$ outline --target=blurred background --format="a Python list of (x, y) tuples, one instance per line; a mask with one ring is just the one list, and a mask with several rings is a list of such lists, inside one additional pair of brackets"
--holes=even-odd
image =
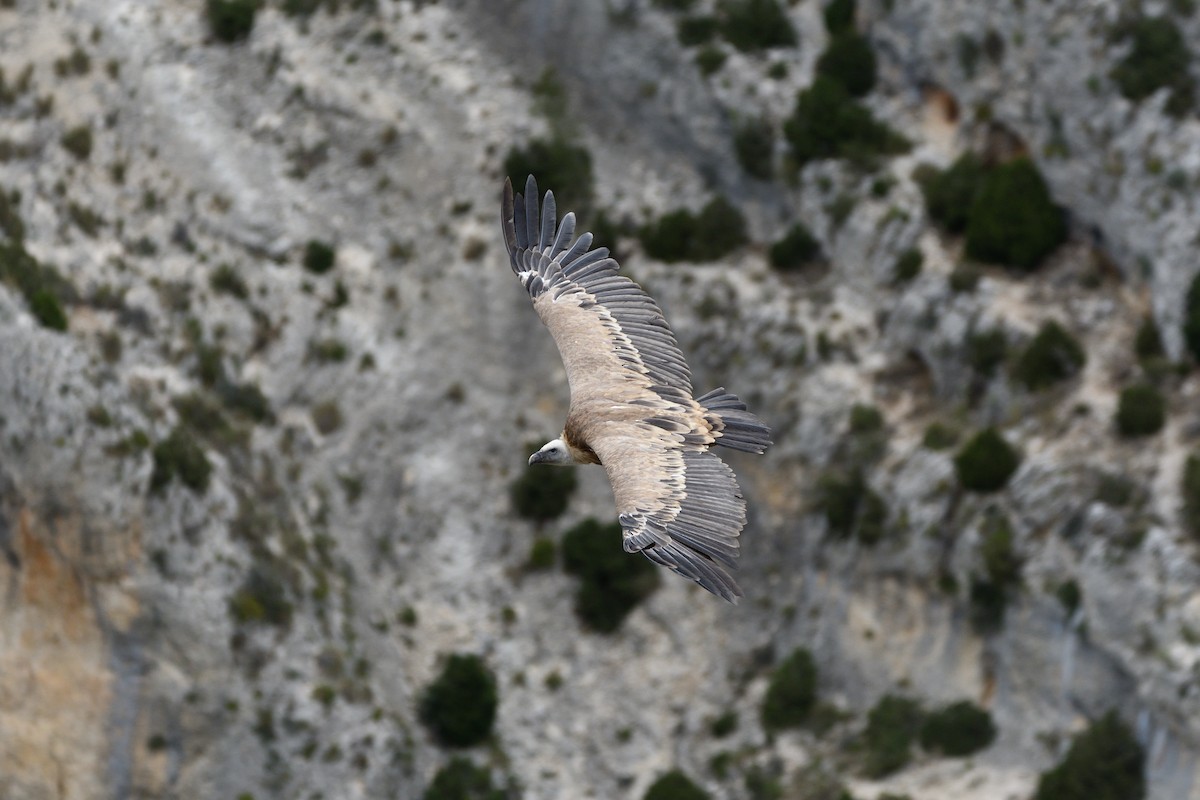
[[(741, 800), (1177, 800), (1200, 797), (1200, 209), (1196, 2), (889, 0), (261, 0), (0, 0), (0, 798), (319, 798)], [(526, 469), (528, 453), (560, 431), (569, 395), (556, 349), (509, 269), (498, 225), (500, 187), (533, 172), (664, 306), (701, 392), (724, 384), (775, 428), (767, 456), (728, 455), (749, 502), (737, 607), (622, 551), (604, 471)]]

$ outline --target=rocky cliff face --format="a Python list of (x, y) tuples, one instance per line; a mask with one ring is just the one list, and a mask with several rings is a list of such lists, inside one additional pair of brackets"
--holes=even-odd
[[(1200, 121), (1166, 113), (1167, 92), (1131, 102), (1108, 78), (1131, 45), (1112, 32), (1129, 10), (1116, 3), (861, 2), (855, 22), (878, 58), (879, 83), (862, 103), (914, 144), (868, 170), (823, 158), (796, 169), (776, 137), (777, 180), (752, 179), (734, 156), (733, 133), (750, 117), (781, 127), (830, 40), (817, 2), (787, 8), (798, 43), (757, 54), (718, 44), (726, 60), (706, 77), (676, 35), (680, 13), (640, 0), (321, 4), (307, 17), (265, 5), (244, 41), (220, 42), (196, 3), (0, 2), (0, 187), (9, 272), (0, 283), (0, 762), (4, 797), (419, 797), (448, 756), (418, 720), (419, 698), (449, 652), (481, 654), (498, 680), (500, 704), (491, 743), (467, 752), (529, 798), (641, 796), (658, 775), (677, 766), (717, 797), (759, 797), (764, 774), (787, 797), (811, 797), (822, 769), (863, 799), (894, 791), (918, 798), (1025, 798), (1083, 724), (1115, 707), (1144, 744), (1150, 798), (1200, 798), (1200, 574), (1180, 480), (1200, 433), (1196, 370), (1159, 369), (1167, 423), (1151, 437), (1120, 437), (1113, 422), (1121, 389), (1143, 378), (1133, 344), (1146, 314), (1158, 323), (1167, 359), (1185, 360), (1182, 299), (1196, 272)], [(586, 470), (564, 516), (538, 527), (513, 513), (507, 488), (523, 470), (527, 444), (556, 434), (568, 397), (557, 355), (508, 270), (497, 223), (505, 154), (557, 126), (591, 151), (597, 207), (630, 226), (619, 240), (625, 267), (661, 300), (702, 389), (728, 385), (777, 429), (766, 458), (731, 457), (751, 506), (742, 559), (743, 604), (730, 608), (672, 576), (610, 636), (584, 630), (571, 610), (577, 579), (526, 567), (534, 539), (613, 512), (603, 471)], [(944, 168), (966, 149), (997, 159), (1028, 152), (1071, 219), (1071, 237), (1035, 271), (961, 270), (963, 242), (931, 224), (915, 174), (922, 163)], [(871, 707), (889, 691), (936, 705), (966, 698), (991, 711), (999, 740), (968, 761), (925, 758), (882, 780), (863, 779), (851, 746)], [(678, 206), (695, 209), (719, 192), (745, 213), (752, 243), (711, 264), (666, 264), (645, 256), (631, 231)], [(1005, 365), (981, 370), (971, 335), (1000, 330), (1010, 365), (1048, 319), (1069, 329), (1087, 354), (1080, 371), (1045, 391), (1026, 390)], [(799, 646), (812, 651), (832, 728), (766, 734), (757, 717), (772, 665)], [(962, 489), (953, 456), (972, 432), (994, 425), (1023, 457), (1002, 491)], [(981, 626), (974, 596), (1000, 525), (1019, 576), (1002, 589), (1002, 623)], [(857, 465), (880, 540), (839, 532), (825, 498)], [(770, 268), (765, 249), (798, 219), (812, 229), (826, 258), (797, 276)], [(1147, 4), (1146, 15), (1170, 14), (1188, 41), (1200, 41), (1200, 19), (1181, 3)], [(65, 298), (65, 332), (37, 306), (41, 285)], [(919, 276), (894, 280), (896, 258), (913, 247), (924, 255)], [(950, 450), (928, 446), (933, 422), (959, 432)], [(735, 710), (733, 734), (714, 737), (711, 722)], [(852, 423), (854, 405), (877, 409), (876, 423)], [(310, 241), (336, 248), (328, 271)], [(560, 88), (546, 111), (545, 68)]]

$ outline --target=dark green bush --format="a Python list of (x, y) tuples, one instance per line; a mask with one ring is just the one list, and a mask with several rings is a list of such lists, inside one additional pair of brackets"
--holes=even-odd
[(711, 261), (721, 258), (746, 242), (745, 219), (739, 210), (721, 196), (713, 198), (696, 216), (684, 209), (666, 213), (655, 222), (647, 224), (640, 232), (640, 238), (647, 254), (654, 258), (670, 262), (686, 260), (697, 262)]
[(324, 274), (332, 269), (336, 260), (336, 250), (332, 245), (318, 240), (310, 240), (306, 245), (303, 260), (304, 269), (315, 274)]
[(538, 571), (550, 569), (556, 561), (557, 549), (554, 540), (548, 537), (537, 537), (532, 544), (527, 564), (527, 569)]
[(719, 20), (714, 16), (694, 16), (681, 19), (677, 25), (678, 38), (681, 44), (686, 47), (696, 46), (706, 44), (711, 41), (719, 30)]
[(981, 555), (988, 578), (997, 586), (1006, 587), (1019, 583), (1022, 562), (1015, 549), (1015, 537), (1008, 519), (998, 512), (989, 514), (981, 529)]
[(177, 476), (183, 484), (195, 492), (202, 494), (208, 489), (212, 467), (204, 452), (185, 428), (177, 426), (166, 438), (155, 445), (152, 452), (154, 465), (150, 483), (150, 491), (157, 492), (165, 488)]
[(25, 298), (35, 318), (45, 327), (55, 330), (67, 330), (67, 319), (61, 303), (76, 300), (75, 290), (53, 267), (40, 262), (26, 251), (19, 239), (0, 245), (0, 280), (17, 287)]
[(504, 791), (493, 786), (491, 776), (487, 768), (476, 765), (467, 758), (456, 756), (438, 770), (423, 796), (423, 800), (507, 800), (508, 794)]
[(659, 777), (648, 789), (642, 800), (709, 800), (710, 795), (698, 786), (679, 770), (673, 770)]
[(1008, 598), (1008, 589), (979, 576), (972, 576), (969, 589), (969, 619), (974, 630), (982, 635), (988, 635), (1000, 629), (1003, 624)]
[(1029, 270), (1034, 268), (1065, 240), (1067, 231), (1063, 211), (1054, 204), (1044, 180), (1034, 164), (1027, 158), (1020, 158), (986, 172), (972, 203), (966, 228), (966, 254), (972, 259)]
[(695, 60), (698, 68), (703, 76), (708, 76), (719, 70), (724, 64), (727, 59), (728, 55), (723, 49), (711, 44), (702, 48), (697, 54)]
[(1034, 800), (1140, 800), (1145, 796), (1144, 753), (1129, 727), (1116, 714), (1114, 710), (1091, 724), (1088, 729), (1076, 737), (1062, 762), (1057, 766), (1041, 775)]
[(841, 84), (852, 97), (863, 97), (873, 89), (876, 79), (876, 60), (868, 39), (855, 32), (849, 31), (834, 36), (827, 48), (818, 59), (816, 66), (817, 73), (825, 76)]
[(39, 289), (30, 299), (30, 310), (42, 326), (52, 330), (63, 331), (67, 330), (68, 322), (66, 315), (57, 297), (51, 292), (45, 289)]
[(911, 745), (922, 723), (923, 713), (916, 700), (895, 695), (886, 695), (869, 711), (868, 724), (864, 735), (865, 753), (864, 770), (868, 777), (881, 778), (902, 768), (910, 758)]
[(1175, 23), (1166, 17), (1136, 19), (1124, 32), (1124, 38), (1133, 38), (1132, 50), (1112, 71), (1111, 76), (1124, 96), (1135, 101), (1142, 100), (1161, 89), (1168, 88), (1171, 92), (1165, 108), (1172, 116), (1183, 117), (1195, 108), (1195, 84), (1189, 72), (1190, 53), (1183, 35)]
[(762, 724), (768, 730), (777, 730), (796, 727), (804, 723), (812, 710), (816, 701), (817, 673), (811, 654), (803, 648), (798, 648), (775, 668), (760, 709)]
[(811, 86), (799, 93), (794, 113), (784, 122), (784, 133), (791, 147), (794, 160), (800, 165), (816, 159), (842, 158), (866, 165), (872, 164), (878, 156), (902, 153), (910, 149), (910, 142), (875, 119), (867, 109), (855, 103), (841, 83), (819, 74)]
[(828, 32), (832, 35), (838, 35), (854, 29), (855, 22), (856, 6), (855, 0), (832, 0), (823, 8), (823, 18)]
[(782, 238), (773, 244), (769, 251), (769, 261), (774, 268), (784, 271), (795, 271), (822, 258), (820, 244), (807, 227), (801, 222), (797, 221), (787, 231)]
[(217, 387), (217, 394), (226, 408), (235, 413), (251, 419), (255, 422), (271, 424), (275, 419), (269, 401), (258, 386), (252, 383), (234, 383), (227, 381), (221, 381)]
[(789, 47), (796, 43), (796, 34), (787, 13), (777, 0), (718, 0), (717, 10), (721, 21), (721, 32), (730, 44), (742, 51), (757, 51), (775, 47)]
[(970, 211), (981, 185), (984, 172), (983, 164), (977, 156), (968, 151), (959, 157), (948, 169), (940, 171), (933, 170), (920, 177), (918, 182), (922, 189), (927, 211), (931, 219), (949, 233), (961, 233), (966, 230)]
[(894, 280), (898, 283), (908, 282), (916, 278), (922, 270), (924, 258), (922, 252), (915, 248), (910, 248), (899, 255), (893, 269)]
[(1116, 418), (1117, 427), (1120, 434), (1126, 437), (1137, 437), (1153, 435), (1162, 430), (1166, 420), (1166, 399), (1153, 385), (1141, 383), (1125, 388), (1120, 394)]
[(1055, 592), (1055, 596), (1063, 606), (1069, 617), (1074, 615), (1082, 601), (1082, 592), (1077, 582), (1073, 580), (1068, 580), (1059, 584)]
[(1038, 333), (1021, 354), (1014, 368), (1014, 378), (1028, 389), (1036, 391), (1075, 376), (1083, 367), (1086, 361), (1086, 354), (1079, 343), (1055, 321), (1049, 321), (1042, 326)]
[(944, 450), (954, 446), (958, 442), (959, 432), (951, 426), (935, 421), (928, 426), (923, 437), (923, 446), (932, 450)]
[(690, 10), (695, 4), (696, 0), (653, 0), (654, 5), (671, 11), (686, 12)]
[(453, 654), (446, 661), (438, 678), (424, 690), (420, 699), (419, 714), (421, 720), (444, 746), (467, 747), (483, 742), (491, 733), (498, 699), (496, 681), (491, 671), (479, 656), (468, 654)]
[(954, 461), (960, 484), (966, 489), (981, 492), (992, 492), (1003, 488), (1020, 463), (1020, 454), (993, 428), (987, 428), (974, 436), (955, 457)]
[(266, 569), (256, 566), (249, 573), (242, 585), (232, 597), (229, 603), (230, 613), (237, 623), (258, 623), (287, 628), (292, 618), (293, 608), (287, 598), (284, 584)]
[(929, 714), (921, 725), (919, 737), (921, 745), (925, 750), (955, 757), (966, 756), (987, 748), (994, 740), (997, 731), (989, 713), (970, 702), (964, 700), (944, 707)]
[(886, 531), (887, 506), (882, 497), (868, 486), (860, 469), (855, 469), (846, 474), (834, 471), (825, 473), (818, 481), (818, 509), (824, 513), (831, 533), (840, 537), (854, 536), (865, 544), (873, 544), (882, 539)]
[(756, 117), (746, 120), (737, 127), (734, 134), (734, 150), (740, 165), (750, 176), (763, 180), (772, 180), (774, 173), (774, 162), (775, 130), (767, 118)]
[(1135, 337), (1134, 351), (1140, 363), (1144, 365), (1150, 361), (1165, 357), (1165, 353), (1158, 327), (1153, 317), (1147, 316), (1140, 325)]
[(658, 568), (641, 554), (627, 554), (623, 548), (623, 536), (619, 524), (602, 525), (588, 518), (564, 533), (561, 548), (564, 571), (581, 579), (575, 602), (575, 613), (587, 627), (601, 633), (614, 633), (633, 609), (658, 588), (660, 581)]
[(1200, 451), (1189, 456), (1184, 467), (1181, 483), (1181, 491), (1183, 499), (1183, 514), (1185, 526), (1195, 538), (1200, 538)]
[(519, 477), (510, 484), (510, 497), (514, 510), (520, 517), (539, 523), (546, 522), (559, 516), (566, 510), (571, 496), (577, 485), (576, 475), (572, 468), (540, 465), (527, 466)]
[(62, 135), (61, 142), (64, 148), (76, 158), (85, 162), (90, 156), (93, 145), (93, 138), (91, 128), (86, 125), (81, 125), (67, 131)]
[(849, 429), (851, 433), (860, 434), (877, 432), (883, 430), (885, 421), (881, 411), (874, 405), (856, 404), (851, 407), (849, 418)]
[(1186, 296), (1185, 305), (1185, 318), (1183, 328), (1183, 333), (1186, 346), (1196, 360), (1200, 361), (1200, 273), (1198, 273), (1192, 282)]
[(25, 231), (24, 223), (20, 216), (17, 208), (19, 195), (15, 192), (11, 195), (0, 187), (0, 230), (12, 243), (18, 243), (23, 240)]
[(211, 273), (209, 282), (214, 291), (230, 295), (240, 299), (246, 299), (249, 295), (249, 290), (243, 278), (231, 265), (224, 263)]
[(967, 338), (967, 359), (973, 370), (984, 376), (991, 376), (1004, 361), (1007, 355), (1007, 338), (1002, 328), (995, 328), (985, 331), (972, 332)]
[(730, 710), (711, 722), (710, 731), (714, 738), (723, 738), (734, 732), (737, 728), (738, 718), (737, 712)]
[(539, 192), (553, 191), (560, 216), (573, 210), (582, 223), (589, 219), (594, 199), (594, 182), (592, 157), (586, 148), (573, 142), (565, 133), (556, 132), (552, 137), (531, 140), (526, 147), (512, 149), (505, 158), (504, 169), (517, 191), (523, 192), (528, 175), (535, 175)]
[(219, 40), (226, 42), (234, 42), (248, 37), (253, 27), (256, 14), (260, 5), (259, 0), (206, 0), (206, 13), (211, 32)]

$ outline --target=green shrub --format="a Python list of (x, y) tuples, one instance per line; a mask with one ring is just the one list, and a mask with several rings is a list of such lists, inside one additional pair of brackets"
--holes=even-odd
[(68, 326), (68, 321), (65, 313), (57, 297), (47, 289), (38, 289), (29, 300), (31, 312), (43, 327), (53, 330), (66, 331)]
[(1147, 362), (1165, 357), (1165, 353), (1158, 327), (1153, 317), (1147, 316), (1143, 320), (1136, 333), (1134, 345), (1134, 351), (1140, 363), (1145, 366)]
[(304, 269), (315, 274), (324, 274), (332, 269), (336, 260), (336, 250), (332, 245), (318, 240), (309, 240), (306, 245), (303, 260)]
[(855, 22), (856, 6), (855, 0), (832, 0), (823, 8), (823, 17), (826, 28), (830, 35), (838, 35), (854, 29)]
[(831, 533), (839, 537), (855, 536), (865, 544), (874, 544), (883, 538), (888, 508), (882, 497), (868, 486), (860, 469), (855, 469), (846, 474), (834, 471), (826, 472), (818, 481), (818, 509), (824, 513)]
[(1185, 319), (1183, 329), (1183, 333), (1186, 346), (1196, 360), (1200, 361), (1200, 273), (1198, 273), (1192, 282), (1186, 296), (1185, 305)]
[(240, 299), (246, 299), (249, 295), (249, 290), (243, 278), (230, 264), (222, 263), (210, 276), (210, 285), (216, 292), (230, 295)]
[(958, 443), (959, 435), (958, 430), (948, 425), (935, 421), (928, 426), (923, 437), (923, 446), (931, 450), (946, 450)]
[(686, 12), (690, 10), (695, 4), (696, 0), (653, 0), (654, 5), (671, 11)]
[(692, 16), (681, 19), (678, 23), (677, 28), (678, 38), (681, 44), (686, 47), (696, 46), (709, 43), (715, 36), (719, 29), (719, 20), (714, 16)]
[(728, 55), (723, 49), (711, 44), (702, 48), (697, 54), (695, 60), (698, 68), (703, 76), (709, 76), (721, 69), (727, 59)]
[(11, 198), (7, 192), (0, 188), (0, 230), (12, 243), (18, 243), (23, 240), (25, 231), (24, 223), (19, 214), (17, 207), (19, 194), (14, 192)]
[(995, 373), (997, 367), (1002, 364), (1007, 356), (1007, 338), (1002, 328), (995, 328), (986, 331), (972, 332), (967, 338), (967, 360), (974, 371), (983, 376), (989, 376)]
[(997, 511), (989, 515), (982, 527), (981, 555), (988, 578), (997, 586), (1006, 587), (1019, 583), (1022, 562), (1015, 550), (1015, 537), (1008, 519)]
[(775, 140), (775, 131), (769, 120), (761, 117), (755, 117), (747, 120), (739, 125), (734, 132), (734, 150), (739, 163), (748, 175), (763, 180), (772, 180), (774, 173), (773, 163)]
[(1183, 35), (1175, 23), (1166, 17), (1136, 19), (1126, 30), (1124, 38), (1132, 38), (1133, 44), (1129, 54), (1113, 69), (1111, 76), (1124, 96), (1137, 102), (1164, 88), (1172, 90), (1166, 105), (1167, 112), (1177, 117), (1183, 117), (1195, 107), (1195, 84), (1189, 72), (1190, 53)]
[(522, 518), (540, 523), (556, 518), (566, 510), (571, 496), (577, 485), (576, 473), (570, 467), (541, 466), (527, 466), (519, 477), (510, 484), (510, 498), (514, 511)]
[(206, 13), (211, 32), (218, 40), (229, 43), (247, 38), (253, 28), (255, 17), (259, 7), (259, 0), (206, 0)]
[(1181, 483), (1181, 491), (1183, 499), (1183, 514), (1185, 527), (1190, 530), (1194, 537), (1200, 538), (1200, 451), (1189, 456), (1184, 466)]
[(968, 263), (961, 263), (956, 266), (949, 276), (948, 283), (950, 290), (956, 293), (973, 292), (977, 287), (981, 277), (981, 272), (976, 265)]
[(1144, 753), (1129, 727), (1111, 710), (1105, 716), (1091, 724), (1088, 729), (1076, 737), (1062, 762), (1040, 776), (1035, 800), (1140, 800), (1145, 796)]
[(487, 768), (476, 765), (465, 757), (455, 757), (439, 769), (423, 795), (423, 800), (506, 800), (509, 796), (506, 792), (493, 786), (491, 776)]
[(1116, 418), (1117, 427), (1120, 434), (1126, 437), (1138, 437), (1156, 434), (1163, 428), (1166, 418), (1166, 399), (1153, 385), (1141, 383), (1125, 388), (1120, 394)]
[(918, 703), (911, 699), (890, 694), (885, 696), (869, 711), (868, 724), (864, 735), (865, 753), (864, 769), (868, 777), (881, 778), (902, 768), (910, 758), (911, 745), (922, 723), (923, 713)]
[(916, 278), (922, 270), (924, 258), (922, 252), (916, 248), (909, 248), (899, 255), (893, 269), (894, 280), (898, 283), (908, 282)]
[(696, 216), (684, 209), (668, 212), (657, 221), (644, 226), (640, 232), (640, 238), (647, 254), (656, 259), (671, 262), (684, 260), (702, 262), (719, 259), (746, 242), (745, 219), (739, 210), (722, 197), (718, 196), (711, 200)]
[(217, 387), (217, 393), (222, 402), (227, 409), (250, 419), (258, 423), (272, 424), (275, 420), (269, 401), (258, 386), (252, 383), (234, 383), (223, 380)]
[(1041, 174), (1029, 158), (1019, 158), (986, 173), (972, 202), (966, 227), (966, 254), (972, 259), (1030, 270), (1039, 265), (1044, 258), (1065, 240), (1067, 231), (1063, 211), (1054, 204)]
[(239, 623), (258, 623), (272, 625), (278, 627), (287, 627), (290, 623), (293, 611), (292, 604), (287, 600), (285, 588), (281, 581), (264, 569), (256, 566), (249, 573), (242, 585), (230, 599), (229, 606), (231, 616)]
[(588, 518), (564, 533), (561, 548), (564, 571), (580, 578), (581, 582), (575, 598), (575, 612), (587, 628), (602, 633), (615, 632), (631, 611), (658, 588), (660, 582), (659, 569), (641, 554), (627, 554), (623, 548), (623, 535), (618, 524), (602, 525)]
[(1082, 601), (1082, 592), (1077, 582), (1073, 580), (1068, 580), (1059, 584), (1055, 592), (1055, 596), (1063, 606), (1069, 617), (1074, 615)]
[(968, 701), (959, 701), (928, 714), (921, 726), (919, 736), (920, 743), (925, 750), (955, 757), (967, 756), (986, 748), (995, 740), (997, 730), (989, 713)]
[(777, 0), (718, 0), (717, 9), (721, 22), (721, 32), (729, 43), (741, 51), (757, 51), (775, 47), (790, 47), (797, 42), (795, 31), (787, 14)]
[(1056, 322), (1050, 321), (1045, 323), (1020, 356), (1014, 368), (1014, 378), (1028, 389), (1034, 391), (1043, 389), (1074, 376), (1081, 370), (1086, 362), (1086, 355), (1080, 344)]
[(679, 770), (673, 770), (659, 777), (648, 789), (642, 800), (709, 800), (710, 795), (704, 791)]
[(849, 429), (851, 433), (860, 434), (877, 432), (883, 430), (885, 422), (882, 413), (875, 405), (856, 404), (851, 407), (849, 418)]
[(797, 270), (820, 259), (821, 251), (819, 242), (802, 222), (797, 221), (787, 231), (782, 238), (773, 244), (769, 251), (769, 260), (771, 265), (778, 270), (787, 271)]
[(959, 482), (966, 489), (979, 492), (994, 492), (1004, 487), (1021, 462), (1020, 455), (994, 428), (987, 428), (974, 436), (955, 457), (954, 461)]
[(68, 130), (62, 135), (61, 143), (66, 150), (79, 160), (86, 161), (90, 156), (93, 146), (93, 136), (90, 127), (86, 125), (81, 125)]
[(738, 717), (737, 712), (731, 710), (712, 721), (710, 728), (710, 732), (714, 738), (723, 738), (733, 733), (737, 729)]
[(841, 83), (819, 74), (811, 86), (799, 93), (794, 113), (784, 122), (784, 133), (791, 147), (794, 160), (799, 166), (816, 159), (842, 158), (869, 165), (879, 156), (906, 152), (911, 146), (906, 139), (875, 119), (867, 109), (855, 103)]
[(557, 550), (554, 540), (548, 537), (537, 537), (532, 544), (526, 568), (530, 570), (539, 571), (550, 569), (555, 565)]
[(40, 262), (26, 251), (18, 239), (5, 244), (0, 244), (0, 280), (17, 287), (25, 298), (34, 316), (43, 326), (53, 330), (67, 330), (67, 319), (61, 303), (73, 301), (76, 297), (75, 289), (53, 267)]
[(866, 38), (853, 31), (849, 31), (834, 36), (827, 48), (818, 59), (816, 66), (817, 73), (838, 82), (853, 97), (863, 97), (873, 89), (876, 79), (876, 60), (870, 44)]
[(811, 654), (803, 648), (797, 648), (791, 655), (777, 666), (773, 673), (760, 710), (762, 723), (767, 730), (777, 730), (796, 727), (805, 722), (814, 706), (816, 699), (817, 672)]
[(541, 194), (548, 190), (553, 191), (560, 216), (572, 210), (582, 222), (588, 219), (593, 206), (594, 188), (593, 165), (590, 153), (585, 147), (576, 144), (564, 133), (556, 132), (552, 137), (531, 140), (526, 147), (512, 149), (505, 158), (504, 167), (505, 173), (519, 191), (524, 191), (527, 175), (535, 175)]
[(423, 691), (419, 707), (420, 719), (443, 745), (455, 747), (468, 747), (483, 742), (490, 734), (494, 721), (498, 698), (495, 678), (481, 658), (470, 654), (453, 654), (446, 661), (438, 678)]
[(1003, 624), (1008, 598), (1008, 591), (1005, 587), (978, 576), (972, 576), (969, 589), (969, 620), (974, 630), (981, 635), (988, 635), (1000, 629)]
[(150, 482), (150, 490), (157, 493), (163, 489), (177, 476), (183, 484), (196, 493), (202, 494), (208, 489), (212, 467), (204, 452), (185, 428), (178, 426), (166, 438), (155, 445), (152, 452), (154, 464)]
[(966, 230), (970, 211), (981, 185), (984, 172), (983, 164), (977, 156), (968, 151), (962, 155), (948, 168), (942, 171), (933, 170), (920, 177), (918, 182), (922, 189), (928, 214), (932, 220), (949, 233), (961, 233)]

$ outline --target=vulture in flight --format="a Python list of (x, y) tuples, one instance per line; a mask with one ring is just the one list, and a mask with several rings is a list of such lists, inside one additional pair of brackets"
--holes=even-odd
[(603, 247), (592, 249), (592, 233), (575, 236), (576, 217), (570, 212), (558, 223), (553, 192), (547, 191), (539, 209), (536, 181), (530, 175), (522, 198), (506, 180), (502, 201), (502, 227), (512, 269), (528, 293), (541, 320), (552, 333), (566, 370), (571, 397), (563, 432), (531, 456), (529, 464), (603, 464), (611, 484), (627, 553), (638, 552), (735, 604), (743, 593), (728, 571), (736, 568), (740, 533), (746, 522), (745, 502), (732, 470), (709, 449), (714, 445), (761, 454), (770, 443), (770, 429), (733, 394), (719, 388), (694, 398), (689, 369), (657, 303), (630, 279), (618, 274), (618, 264)]

